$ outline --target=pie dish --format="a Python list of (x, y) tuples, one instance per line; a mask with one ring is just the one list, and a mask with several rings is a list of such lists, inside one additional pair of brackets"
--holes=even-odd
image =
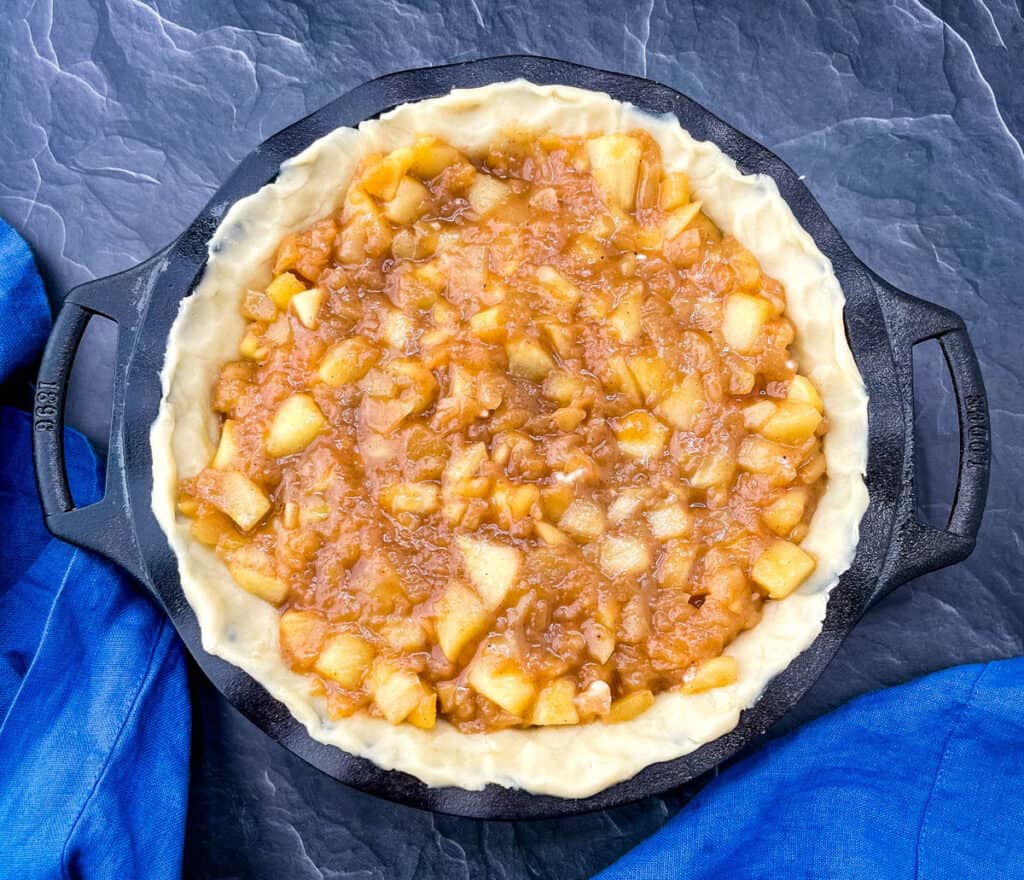
[[(200, 624), (204, 649), (245, 670), (288, 708), (315, 739), (369, 759), (383, 768), (404, 770), (431, 785), (478, 789), (490, 783), (568, 798), (585, 797), (632, 776), (650, 764), (673, 759), (723, 735), (735, 727), (741, 711), (755, 703), (768, 682), (814, 641), (821, 630), (830, 591), (852, 561), (868, 496), (864, 481), (868, 446), (867, 398), (842, 325), (844, 296), (830, 264), (792, 214), (770, 177), (745, 175), (713, 144), (692, 139), (673, 117), (654, 117), (600, 93), (562, 86), (540, 86), (521, 80), (497, 83), (401, 106), (358, 127), (333, 130), (283, 165), (276, 181), (230, 207), (212, 239), (205, 272), (172, 326), (162, 373), (163, 399), (151, 435), (154, 512), (177, 557), (182, 588)], [(618, 724), (588, 723), (463, 732), (442, 719), (425, 730), (410, 723), (393, 724), (362, 711), (333, 717), (322, 694), (311, 693), (309, 677), (282, 662), (277, 609), (239, 586), (215, 551), (194, 539), (189, 520), (178, 511), (180, 481), (198, 475), (213, 459), (222, 429), (210, 396), (223, 365), (235, 359), (247, 325), (239, 310), (248, 289), (266, 290), (281, 241), (339, 210), (362, 158), (410, 147), (422, 136), (432, 136), (469, 155), (482, 155), (513, 128), (539, 137), (592, 138), (643, 131), (656, 144), (667, 172), (683, 172), (704, 214), (755, 258), (760, 269), (785, 289), (785, 317), (796, 331), (791, 350), (799, 370), (820, 394), (828, 426), (822, 444), (828, 480), (799, 545), (817, 561), (812, 574), (786, 599), (764, 601), (760, 621), (728, 642), (727, 655), (735, 660), (735, 681), (705, 690), (662, 689), (645, 712)], [(615, 575), (640, 575), (628, 566)]]

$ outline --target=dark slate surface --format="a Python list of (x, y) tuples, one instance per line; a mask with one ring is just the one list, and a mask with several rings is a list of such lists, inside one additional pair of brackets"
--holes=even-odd
[[(857, 254), (895, 285), (953, 307), (965, 317), (981, 356), (992, 404), (995, 470), (979, 549), (969, 562), (902, 587), (868, 613), (786, 727), (819, 714), (855, 695), (950, 665), (1017, 654), (1024, 650), (1024, 506), (1020, 337), (1024, 329), (1024, 293), (1019, 266), (1024, 234), (1024, 20), (1014, 1), (847, 3), (812, 0), (788, 4), (648, 2), (418, 2), (293, 4), (112, 0), (13, 0), (0, 20), (0, 213), (29, 237), (55, 300), (76, 284), (133, 265), (176, 236), (240, 159), (269, 134), (368, 78), (402, 68), (512, 52), (531, 52), (652, 77), (685, 92), (781, 154), (806, 180)], [(653, 830), (686, 801), (689, 791), (592, 816), (537, 823), (481, 823), (400, 808), (347, 789), (318, 774), (263, 737), (194, 675), (195, 735), (186, 871), (188, 877), (586, 877)], [(948, 381), (935, 358), (918, 369), (921, 431), (930, 448), (922, 469), (925, 515), (942, 518), (957, 435), (948, 407)], [(111, 369), (111, 331), (97, 326), (83, 351), (70, 412), (74, 421), (102, 444), (106, 377)], [(21, 398), (25, 388), (7, 387), (6, 398)]]

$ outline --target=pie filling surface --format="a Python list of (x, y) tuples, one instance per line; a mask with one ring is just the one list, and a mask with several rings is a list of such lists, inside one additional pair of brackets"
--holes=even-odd
[(828, 427), (819, 393), (790, 356), (795, 328), (784, 315), (785, 291), (744, 247), (705, 217), (683, 173), (663, 171), (659, 147), (647, 131), (581, 137), (519, 132), (497, 139), (488, 151), (467, 155), (435, 137), (362, 161), (338, 212), (281, 241), (270, 286), (245, 293), (240, 308), (248, 324), (236, 358), (223, 367), (213, 389), (212, 405), (223, 420), (217, 452), (206, 468), (178, 484), (178, 504), (196, 540), (215, 549), (239, 587), (279, 607), (280, 648), (286, 665), (307, 678), (335, 719), (360, 712), (429, 729), (442, 717), (464, 732), (630, 720), (648, 709), (660, 691), (702, 692), (735, 682), (739, 671), (728, 644), (758, 622), (765, 599), (785, 599), (815, 569), (816, 559), (799, 547), (827, 480), (821, 441)]

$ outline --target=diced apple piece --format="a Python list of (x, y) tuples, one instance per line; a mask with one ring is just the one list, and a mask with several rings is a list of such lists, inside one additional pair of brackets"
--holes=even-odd
[(687, 204), (690, 199), (689, 180), (687, 175), (683, 172), (666, 172), (662, 178), (659, 190), (659, 205), (662, 211), (672, 211)]
[(464, 497), (483, 497), (489, 493), (491, 485), (491, 479), (479, 476), (480, 469), (488, 460), (487, 447), (481, 441), (452, 453), (442, 475), (443, 494), (449, 498), (453, 496)]
[(416, 709), (424, 693), (419, 676), (413, 671), (398, 667), (391, 663), (378, 661), (374, 665), (370, 677), (370, 687), (375, 703), (387, 720), (393, 724), (400, 724), (410, 713)]
[(488, 174), (478, 173), (468, 191), (467, 198), (472, 209), (479, 215), (485, 215), (507, 199), (511, 193), (510, 187), (500, 180)]
[(511, 714), (523, 717), (537, 693), (536, 685), (514, 661), (483, 650), (474, 660), (470, 666), (467, 681), (473, 689)]
[(813, 405), (788, 400), (780, 403), (774, 412), (759, 429), (760, 433), (771, 440), (792, 445), (798, 445), (813, 436), (822, 418), (821, 414)]
[(239, 457), (238, 440), (238, 426), (235, 420), (229, 419), (224, 421), (216, 453), (211, 465), (216, 470), (229, 470), (237, 466)]
[(601, 541), (599, 558), (602, 571), (610, 578), (636, 576), (647, 570), (651, 564), (651, 553), (645, 542), (635, 537), (607, 535)]
[(607, 321), (610, 329), (619, 341), (627, 344), (635, 341), (641, 336), (642, 328), (643, 288), (638, 284), (633, 284), (609, 315)]
[(279, 578), (258, 570), (239, 565), (228, 565), (229, 571), (235, 581), (248, 592), (273, 605), (277, 605), (284, 601), (288, 594), (288, 586), (286, 582)]
[(662, 453), (670, 436), (670, 429), (647, 411), (635, 411), (623, 417), (612, 421), (612, 427), (621, 451), (629, 457), (643, 461), (650, 461)]
[(538, 537), (546, 544), (550, 546), (561, 546), (571, 544), (571, 539), (563, 532), (559, 529), (541, 520), (534, 521), (534, 529)]
[(654, 703), (654, 694), (649, 690), (645, 689), (630, 693), (612, 702), (609, 712), (602, 720), (606, 723), (620, 723), (632, 720), (650, 708)]
[(199, 508), (199, 502), (195, 497), (188, 495), (180, 495), (176, 505), (178, 512), (187, 517), (191, 518), (197, 516)]
[(814, 407), (820, 413), (824, 413), (824, 405), (821, 396), (811, 381), (803, 375), (796, 375), (792, 380), (788, 390), (787, 399), (794, 402), (807, 404)]
[(360, 263), (367, 257), (383, 257), (391, 247), (392, 241), (391, 226), (383, 216), (373, 199), (365, 191), (352, 187), (348, 192), (343, 213), (343, 226), (335, 247), (335, 253), (343, 263)]
[(437, 615), (437, 638), (444, 654), (451, 662), (456, 662), (463, 647), (486, 629), (490, 615), (475, 591), (454, 580), (448, 585), (444, 594), (438, 604)]
[(579, 301), (581, 294), (577, 286), (552, 266), (545, 265), (538, 268), (536, 275), (537, 279), (544, 287), (550, 293), (558, 300), (568, 305), (574, 305)]
[(354, 634), (342, 632), (331, 635), (326, 640), (314, 664), (314, 670), (323, 677), (330, 679), (345, 688), (354, 689), (360, 687), (365, 673), (373, 659), (374, 651), (371, 645), (361, 637)]
[(702, 201), (694, 201), (671, 212), (665, 223), (664, 232), (666, 242), (672, 243), (680, 235), (684, 233), (699, 214), (702, 206)]
[(402, 352), (412, 339), (415, 328), (412, 318), (397, 309), (387, 308), (381, 314), (378, 334), (381, 341), (394, 351)]
[(418, 620), (410, 618), (399, 618), (382, 625), (381, 633), (390, 646), (401, 653), (411, 653), (423, 649), (427, 643), (427, 635), (422, 624)]
[(279, 309), (283, 310), (287, 309), (293, 296), (306, 290), (306, 286), (292, 272), (284, 272), (273, 279), (265, 291)]
[(361, 380), (379, 359), (381, 353), (365, 336), (353, 336), (330, 347), (320, 363), (317, 374), (320, 380), (333, 387), (338, 387)]
[(202, 516), (198, 516), (190, 522), (189, 527), (190, 535), (205, 546), (214, 547), (231, 545), (236, 547), (242, 543), (234, 522), (227, 516), (219, 511), (213, 511)]
[(502, 305), (497, 305), (490, 308), (483, 310), (472, 316), (469, 322), (470, 330), (473, 334), (485, 342), (496, 343), (501, 342), (505, 336), (505, 326), (507, 319), (507, 308)]
[(530, 715), (529, 723), (538, 726), (570, 725), (579, 723), (579, 714), (574, 702), (576, 691), (575, 684), (571, 678), (563, 677), (554, 680), (545, 685), (540, 691)]
[(775, 412), (777, 405), (774, 401), (765, 399), (748, 404), (743, 407), (744, 426), (749, 430), (758, 430)]
[(279, 621), (279, 643), (284, 656), (292, 665), (301, 669), (307, 668), (316, 660), (328, 628), (327, 620), (316, 611), (289, 609), (283, 613)]
[(825, 457), (821, 452), (817, 452), (801, 465), (799, 469), (800, 480), (805, 484), (809, 485), (815, 482), (825, 474), (827, 467), (827, 461)]
[(430, 191), (421, 183), (413, 178), (406, 175), (400, 179), (393, 197), (382, 206), (383, 213), (388, 220), (397, 225), (407, 226), (413, 223), (429, 210), (431, 203)]
[(586, 391), (586, 385), (579, 377), (562, 371), (557, 370), (549, 373), (544, 382), (542, 392), (545, 397), (563, 406), (568, 406), (580, 395)]
[(628, 365), (647, 404), (652, 405), (670, 390), (670, 379), (668, 366), (663, 359), (655, 355), (642, 355), (632, 357), (627, 360)]
[(269, 455), (276, 458), (298, 453), (307, 447), (321, 431), (326, 421), (325, 417), (310, 394), (298, 393), (288, 398), (277, 411), (272, 421), (266, 441), (266, 448)]
[(320, 310), (326, 297), (326, 292), (320, 288), (313, 288), (295, 294), (291, 299), (290, 305), (301, 323), (308, 329), (316, 329)]
[(614, 651), (616, 644), (615, 635), (611, 630), (597, 621), (587, 620), (582, 624), (582, 633), (589, 653), (597, 662), (602, 664), (606, 663)]
[(792, 593), (809, 576), (816, 566), (815, 558), (795, 544), (784, 540), (776, 540), (769, 548), (758, 557), (751, 570), (752, 579), (774, 599), (783, 599)]
[(564, 359), (571, 357), (574, 347), (574, 332), (572, 328), (555, 321), (544, 321), (539, 324), (542, 335), (557, 354)]
[(774, 500), (765, 510), (761, 517), (772, 531), (781, 536), (787, 536), (802, 519), (805, 511), (807, 496), (806, 490), (802, 488), (795, 488), (789, 490)]
[(379, 161), (367, 167), (360, 178), (359, 183), (365, 191), (378, 198), (385, 201), (393, 199), (398, 190), (403, 176), (412, 164), (415, 154), (411, 148), (401, 148), (392, 152)]
[(624, 394), (634, 404), (639, 405), (643, 403), (643, 396), (635, 378), (629, 368), (626, 359), (621, 355), (614, 355), (607, 360), (606, 374), (604, 378), (605, 384), (610, 391)]
[(655, 412), (678, 430), (691, 430), (705, 407), (706, 401), (701, 375), (697, 373), (689, 373), (681, 383), (670, 391), (655, 408)]
[(226, 514), (244, 531), (252, 529), (271, 508), (271, 501), (260, 487), (245, 475), (236, 471), (224, 472), (217, 486), (217, 491), (211, 501)]
[(628, 520), (635, 516), (647, 502), (651, 495), (651, 490), (647, 488), (628, 488), (620, 491), (608, 508), (608, 519), (615, 524), (619, 524)]
[(463, 536), (459, 536), (456, 541), (467, 576), (482, 598), (486, 607), (494, 610), (503, 603), (508, 592), (517, 581), (522, 567), (523, 555), (521, 551), (513, 547), (486, 540)]
[(547, 375), (555, 368), (555, 364), (550, 355), (538, 341), (528, 337), (520, 336), (509, 341), (506, 345), (506, 350), (509, 360), (509, 369), (512, 375), (537, 383), (542, 382)]
[(423, 136), (418, 138), (412, 148), (413, 154), (410, 170), (422, 179), (428, 180), (440, 174), (443, 170), (459, 161), (461, 157), (459, 152), (454, 148), (431, 136)]
[(576, 498), (568, 507), (559, 520), (559, 527), (579, 542), (586, 543), (596, 538), (604, 532), (606, 524), (604, 511), (596, 502)]
[(693, 670), (688, 674), (681, 688), (683, 693), (692, 694), (705, 692), (709, 690), (734, 684), (738, 680), (739, 666), (737, 661), (734, 657), (727, 655), (707, 659), (697, 664)]
[(257, 334), (250, 330), (244, 336), (239, 345), (239, 353), (244, 357), (251, 360), (260, 361), (264, 360), (269, 354), (269, 347), (264, 344), (262, 339)]
[(634, 210), (642, 147), (637, 139), (621, 134), (609, 134), (587, 140), (586, 147), (594, 180), (609, 203), (627, 212)]
[(416, 707), (408, 716), (406, 720), (415, 726), (422, 729), (431, 729), (436, 725), (437, 709), (437, 696), (435, 692), (424, 688)]
[(678, 540), (670, 540), (665, 546), (656, 570), (656, 577), (660, 586), (685, 590), (689, 583), (689, 579), (697, 557), (697, 549), (695, 545)]
[(539, 488), (532, 484), (516, 484), (506, 480), (498, 480), (494, 486), (491, 496), (491, 504), (496, 513), (499, 524), (504, 528), (508, 528), (513, 521), (526, 518), (531, 512), (534, 505), (539, 502), (540, 496)]
[(558, 522), (572, 502), (574, 495), (572, 486), (567, 483), (556, 483), (542, 489), (540, 504), (545, 517), (554, 522)]
[(761, 297), (743, 293), (733, 293), (726, 299), (723, 317), (722, 330), (726, 343), (734, 350), (742, 354), (751, 353), (765, 323), (771, 315), (771, 304)]
[(381, 493), (381, 504), (393, 513), (414, 513), (423, 515), (433, 513), (440, 509), (441, 502), (439, 485), (428, 482), (405, 482), (386, 487)]
[(768, 476), (774, 485), (784, 485), (792, 482), (796, 476), (796, 469), (789, 456), (790, 451), (785, 447), (757, 435), (748, 435), (740, 444), (736, 460), (740, 467), (748, 471)]
[(681, 537), (689, 532), (691, 527), (691, 518), (688, 510), (681, 503), (672, 503), (654, 509), (646, 513), (652, 535), (660, 541)]

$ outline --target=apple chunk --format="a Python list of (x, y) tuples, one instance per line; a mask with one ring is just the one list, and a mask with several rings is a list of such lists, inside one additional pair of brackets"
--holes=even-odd
[(292, 272), (285, 272), (275, 277), (265, 291), (277, 307), (283, 310), (287, 308), (291, 299), (296, 295), (306, 290), (305, 286)]
[(338, 387), (361, 380), (365, 376), (380, 357), (380, 351), (364, 336), (353, 336), (336, 344), (329, 349), (321, 361), (317, 375), (320, 380), (333, 387)]
[(417, 707), (424, 692), (418, 675), (410, 670), (400, 668), (391, 663), (376, 661), (370, 676), (370, 687), (376, 704), (386, 719), (393, 724), (398, 724), (405, 720)]
[(485, 540), (460, 535), (457, 539), (457, 544), (466, 573), (488, 608), (494, 609), (501, 605), (508, 592), (518, 579), (522, 565), (522, 552), (516, 548)]
[(770, 440), (793, 445), (802, 443), (813, 435), (822, 419), (822, 415), (816, 407), (810, 404), (792, 400), (783, 400), (758, 430)]
[(632, 536), (610, 536), (603, 537), (600, 549), (600, 566), (605, 575), (611, 578), (638, 575), (647, 570), (651, 563), (650, 551), (644, 542)]
[(634, 207), (642, 148), (638, 139), (621, 134), (609, 134), (587, 140), (586, 147), (594, 179), (602, 193), (610, 204), (624, 211), (632, 211)]
[(282, 652), (293, 666), (303, 669), (308, 668), (317, 658), (328, 627), (326, 619), (316, 611), (289, 609), (282, 614), (279, 623), (279, 641)]
[(244, 532), (253, 528), (271, 508), (271, 501), (262, 489), (244, 474), (236, 471), (228, 471), (219, 476), (215, 485), (215, 491), (211, 493), (210, 501), (233, 520)]
[(288, 594), (288, 586), (286, 582), (275, 576), (259, 570), (241, 565), (232, 564), (228, 566), (232, 578), (246, 591), (271, 604), (278, 605), (284, 601)]
[(455, 663), (464, 646), (482, 633), (486, 628), (490, 615), (476, 593), (461, 583), (453, 581), (448, 586), (437, 607), (437, 622), (436, 626), (438, 641), (446, 658)]
[(567, 677), (556, 679), (545, 685), (539, 693), (529, 719), (531, 724), (541, 726), (571, 725), (579, 723), (579, 714), (574, 702), (576, 687), (572, 679)]
[(733, 684), (738, 680), (739, 668), (737, 660), (733, 656), (724, 655), (699, 662), (688, 675), (682, 687), (682, 691), (689, 694), (700, 693), (716, 688), (727, 686)]
[(216, 453), (211, 465), (216, 470), (229, 470), (237, 464), (239, 458), (238, 439), (238, 424), (235, 420), (229, 419), (224, 422)]
[(314, 664), (314, 670), (322, 676), (331, 680), (348, 689), (358, 688), (374, 655), (373, 647), (361, 637), (350, 633), (337, 633), (327, 638)]
[(768, 301), (760, 297), (742, 293), (734, 293), (727, 298), (723, 317), (722, 332), (726, 342), (732, 349), (742, 354), (751, 353), (764, 325), (771, 313), (771, 306)]
[(657, 457), (663, 451), (671, 433), (669, 429), (651, 414), (645, 411), (635, 411), (611, 423), (621, 451), (631, 458), (647, 461)]
[(495, 652), (484, 650), (478, 654), (471, 664), (467, 678), (469, 684), (473, 689), (511, 714), (523, 717), (536, 695), (537, 689), (534, 683), (514, 661)]
[(777, 540), (763, 553), (758, 557), (751, 570), (752, 579), (774, 599), (783, 599), (792, 593), (809, 576), (816, 566), (815, 559), (796, 544), (783, 540)]
[(267, 453), (273, 457), (281, 457), (297, 453), (305, 449), (320, 432), (327, 420), (311, 396), (304, 393), (298, 393), (289, 397), (278, 410), (272, 421), (266, 442)]
[(320, 310), (326, 297), (326, 291), (320, 288), (312, 288), (296, 294), (291, 298), (290, 305), (301, 323), (308, 329), (316, 329)]

